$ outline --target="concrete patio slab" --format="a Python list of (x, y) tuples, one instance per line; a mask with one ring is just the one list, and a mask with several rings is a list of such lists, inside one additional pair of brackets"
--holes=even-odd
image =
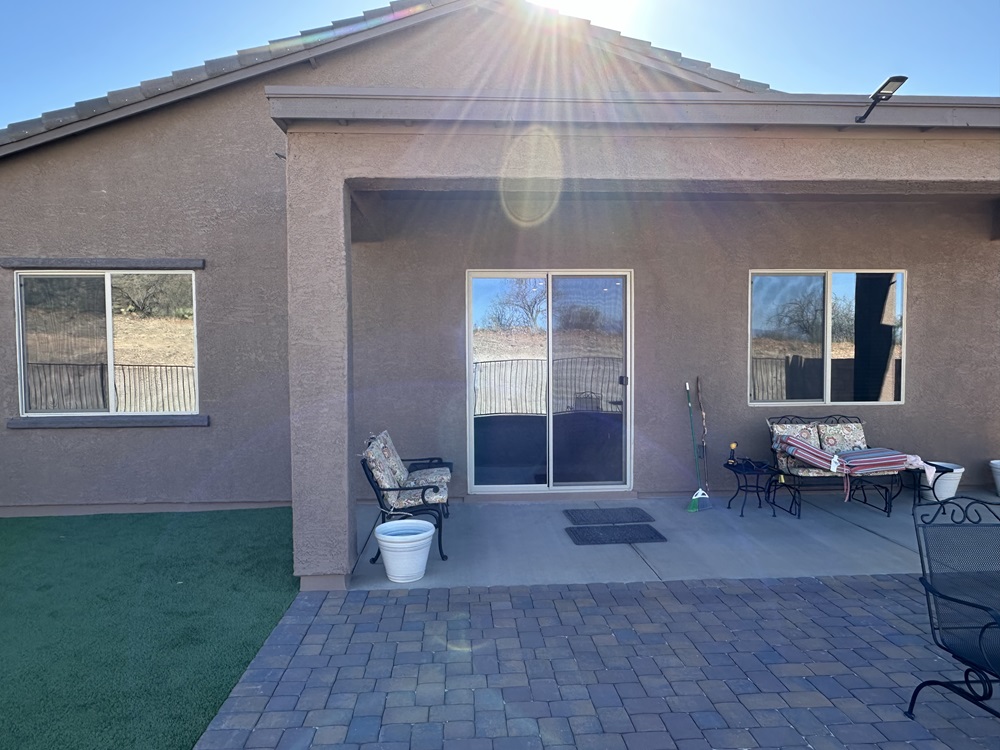
[[(748, 504), (742, 519), (736, 502), (731, 510), (725, 507), (728, 496), (712, 499), (712, 510), (686, 512), (690, 497), (618, 501), (593, 501), (585, 496), (546, 503), (509, 501), (468, 501), (454, 503), (444, 526), (445, 562), (432, 546), (422, 587), (482, 586), (689, 580), (704, 578), (747, 578), (912, 573), (920, 571), (910, 510), (912, 506), (908, 493), (898, 498), (892, 518), (858, 503), (846, 503), (836, 492), (805, 495), (801, 519), (779, 511), (773, 518), (769, 508)], [(564, 530), (571, 525), (562, 510), (573, 508), (622, 507), (639, 507), (655, 518), (651, 525), (667, 538), (666, 543), (576, 546)], [(352, 577), (352, 589), (382, 589), (399, 587), (387, 580), (381, 561), (373, 565), (368, 562), (378, 548), (371, 537)], [(359, 514), (359, 547), (363, 544), (376, 516), (375, 506), (364, 506)]]

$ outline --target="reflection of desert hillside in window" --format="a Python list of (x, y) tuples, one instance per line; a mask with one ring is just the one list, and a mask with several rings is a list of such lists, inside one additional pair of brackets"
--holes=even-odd
[[(27, 346), (32, 361), (56, 364), (93, 364), (106, 362), (107, 340), (103, 315), (93, 315), (34, 309), (29, 317), (26, 332)], [(115, 314), (113, 321), (116, 364), (133, 364), (194, 365), (194, 329), (192, 320), (173, 317), (147, 317)]]
[(156, 317), (144, 318), (132, 315), (114, 315), (113, 324), (115, 344), (115, 358), (117, 364), (145, 364), (194, 365), (194, 328), (192, 320), (173, 317)]
[[(525, 327), (502, 329), (476, 329), (473, 334), (473, 357), (475, 362), (524, 359), (546, 359), (546, 334), (545, 330), (535, 330)], [(571, 330), (556, 332), (553, 358), (590, 357), (623, 357), (621, 335), (582, 330)]]
[[(759, 358), (780, 358), (796, 355), (808, 358), (818, 358), (822, 356), (822, 344), (798, 340), (778, 339), (758, 336), (753, 338), (753, 356)], [(845, 341), (838, 342), (834, 341), (831, 347), (831, 359), (853, 359), (855, 355), (853, 342)], [(895, 359), (902, 358), (901, 347), (898, 343), (894, 348), (893, 355)]]

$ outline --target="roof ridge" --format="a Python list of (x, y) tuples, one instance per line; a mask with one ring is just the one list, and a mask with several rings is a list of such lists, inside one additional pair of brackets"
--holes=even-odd
[(650, 42), (625, 36), (614, 30), (594, 25), (589, 20), (563, 14), (558, 11), (529, 3), (525, 0), (391, 0), (387, 6), (365, 11), (361, 15), (333, 21), (329, 25), (303, 31), (297, 35), (276, 39), (264, 44), (239, 50), (233, 55), (207, 60), (201, 64), (173, 71), (170, 75), (143, 81), (136, 86), (110, 91), (105, 96), (76, 102), (73, 106), (42, 113), (39, 117), (12, 123), (0, 129), (0, 147), (172, 92), (291, 55), (390, 23), (450, 5), (462, 3), (507, 8), (526, 8), (559, 19), (562, 24), (585, 27), (585, 33), (598, 43), (616, 46), (659, 62), (665, 62), (704, 77), (753, 93), (772, 90), (767, 84), (747, 80), (735, 73), (714, 68), (708, 63), (684, 57), (681, 53), (655, 47)]
[[(584, 22), (589, 26), (588, 33), (597, 40), (619, 46), (655, 59), (667, 62), (710, 79), (718, 81), (752, 93), (771, 92), (782, 93), (771, 88), (768, 84), (744, 78), (737, 73), (713, 67), (710, 63), (686, 57), (680, 52), (654, 46), (649, 41), (626, 36), (619, 31), (605, 27), (595, 25), (589, 20), (564, 14), (555, 9), (531, 4), (532, 8), (551, 17), (574, 22)], [(519, 4), (523, 6), (529, 4), (528, 0), (490, 0), (502, 5)]]

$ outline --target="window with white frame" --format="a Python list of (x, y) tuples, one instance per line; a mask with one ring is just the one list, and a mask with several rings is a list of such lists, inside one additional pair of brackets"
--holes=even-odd
[(192, 271), (25, 271), (16, 274), (21, 415), (28, 416), (123, 414), (197, 414), (198, 408), (196, 361), (194, 275)]
[(904, 301), (904, 272), (898, 271), (753, 271), (750, 278), (749, 403), (804, 402), (829, 403), (898, 403), (903, 401)]

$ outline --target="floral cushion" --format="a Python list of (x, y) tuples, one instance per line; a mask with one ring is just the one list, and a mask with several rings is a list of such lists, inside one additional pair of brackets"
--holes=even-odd
[(772, 438), (776, 440), (777, 438), (788, 436), (797, 438), (806, 442), (818, 448), (820, 447), (820, 441), (817, 423), (807, 423), (805, 424), (775, 424), (771, 425)]
[(838, 453), (863, 449), (867, 448), (863, 425), (859, 423), (847, 423), (843, 424), (818, 424), (818, 430), (820, 446), (826, 453)]
[(827, 477), (842, 476), (838, 473), (825, 469), (806, 465), (791, 457), (786, 457), (789, 463), (793, 462), (801, 465), (791, 466), (790, 465), (786, 473), (796, 476), (807, 477)]
[[(776, 443), (779, 437), (792, 436), (805, 441), (818, 448), (820, 447), (819, 435), (816, 423), (808, 423), (804, 424), (771, 424), (772, 440)], [(823, 476), (823, 474), (802, 473), (807, 471), (811, 472), (816, 468), (789, 456), (783, 450), (776, 450), (777, 468), (783, 473), (801, 476)]]
[(425, 504), (443, 504), (448, 502), (447, 486), (440, 485), (437, 492), (428, 489), (425, 496), (422, 489), (406, 489), (399, 491), (393, 491), (385, 493), (385, 498), (391, 508), (396, 509), (411, 507)]
[(405, 481), (400, 483), (401, 486), (436, 485), (447, 484), (451, 478), (451, 472), (449, 468), (443, 466), (441, 467), (433, 467), (409, 472)]
[(385, 489), (397, 488), (399, 485), (382, 451), (381, 444), (376, 440), (372, 440), (366, 448), (363, 455), (368, 467), (371, 471), (376, 483), (380, 488)]
[(387, 431), (383, 431), (373, 440), (379, 445), (383, 455), (398, 484), (405, 483), (408, 477), (408, 472), (393, 444), (392, 440)]

